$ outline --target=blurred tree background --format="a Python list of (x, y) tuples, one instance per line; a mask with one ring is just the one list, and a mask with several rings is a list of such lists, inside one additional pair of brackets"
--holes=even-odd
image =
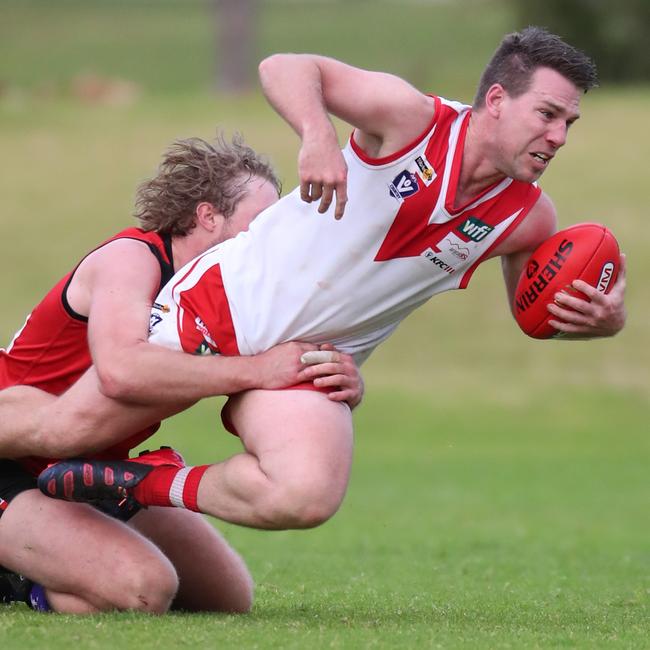
[(543, 25), (586, 52), (596, 62), (601, 80), (617, 82), (646, 82), (650, 80), (650, 0), (644, 0), (571, 0), (514, 0), (519, 20), (523, 24)]

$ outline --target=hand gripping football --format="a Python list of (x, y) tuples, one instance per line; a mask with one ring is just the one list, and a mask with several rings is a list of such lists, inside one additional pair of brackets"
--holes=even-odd
[(547, 305), (553, 301), (555, 292), (566, 290), (581, 298), (588, 300), (585, 295), (570, 286), (573, 280), (580, 279), (607, 294), (616, 281), (620, 263), (620, 253), (617, 241), (609, 229), (598, 223), (581, 223), (557, 232), (538, 247), (528, 261), (519, 279), (515, 294), (514, 311), (516, 320), (522, 330), (531, 337), (541, 339), (552, 338), (561, 334), (547, 323), (555, 317), (547, 309)]

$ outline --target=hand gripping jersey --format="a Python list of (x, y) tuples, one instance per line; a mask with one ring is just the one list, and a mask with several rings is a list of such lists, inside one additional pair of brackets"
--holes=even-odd
[[(92, 364), (87, 338), (87, 318), (75, 312), (67, 302), (67, 289), (78, 266), (60, 280), (34, 309), (6, 349), (0, 349), (0, 389), (18, 385), (34, 386), (52, 394), (59, 395), (72, 385)], [(170, 239), (163, 240), (157, 233), (143, 231), (137, 228), (128, 228), (101, 244), (99, 248), (114, 240), (128, 238), (145, 242), (159, 262), (161, 269), (161, 287), (173, 276)], [(138, 434), (108, 450), (101, 457), (125, 458), (129, 450), (154, 432), (157, 426)], [(26, 459), (23, 464), (37, 473), (48, 463), (45, 459)]]
[(348, 166), (348, 201), (344, 217), (339, 222), (332, 217), (333, 206), (327, 214), (317, 214), (317, 205), (302, 202), (297, 189), (263, 212), (244, 233), (211, 249), (182, 269), (156, 299), (170, 310), (156, 317), (150, 341), (190, 351), (254, 354), (287, 340), (330, 342), (362, 362), (381, 341), (385, 340), (405, 316), (436, 293), (466, 287), (476, 266), (518, 225), (538, 199), (540, 191), (536, 186), (507, 178), (488, 189), (465, 206), (453, 208), (471, 107), (434, 97), (435, 111), (428, 130), (415, 142), (387, 158), (370, 159), (351, 138), (343, 153)]

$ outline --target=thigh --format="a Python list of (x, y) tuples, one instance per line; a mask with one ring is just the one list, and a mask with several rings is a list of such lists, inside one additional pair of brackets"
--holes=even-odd
[(179, 577), (179, 589), (173, 608), (197, 611), (248, 612), (252, 604), (253, 592), (253, 581), (243, 560), (226, 541), (219, 532), (198, 513), (175, 508), (151, 507), (135, 515), (129, 524), (156, 544), (173, 564)]
[(100, 609), (117, 608), (142, 608), (137, 600), (143, 581), (152, 585), (157, 574), (164, 576), (166, 589), (173, 569), (161, 552), (149, 541), (126, 525), (99, 512), (90, 506), (51, 499), (43, 495), (37, 490), (28, 490), (16, 495), (0, 518), (0, 565), (23, 575), (55, 592), (73, 594), (82, 598)]
[(235, 396), (230, 405), (229, 415), (247, 451), (257, 457), (262, 471), (272, 478), (281, 477), (285, 485), (292, 484), (298, 486), (327, 486), (333, 499), (342, 498), (348, 483), (353, 447), (353, 433), (351, 412), (347, 404), (330, 400), (321, 392), (305, 390), (252, 390)]

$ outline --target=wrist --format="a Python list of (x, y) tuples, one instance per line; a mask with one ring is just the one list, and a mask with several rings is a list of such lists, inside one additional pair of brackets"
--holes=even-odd
[(227, 393), (235, 393), (260, 387), (260, 374), (254, 356), (234, 356), (229, 358), (230, 362), (229, 367), (231, 369), (230, 374), (232, 389)]
[(308, 145), (319, 146), (324, 143), (328, 143), (334, 140), (338, 143), (338, 136), (332, 122), (327, 114), (323, 113), (322, 115), (316, 115), (309, 117), (303, 119), (299, 133), (303, 145)]

